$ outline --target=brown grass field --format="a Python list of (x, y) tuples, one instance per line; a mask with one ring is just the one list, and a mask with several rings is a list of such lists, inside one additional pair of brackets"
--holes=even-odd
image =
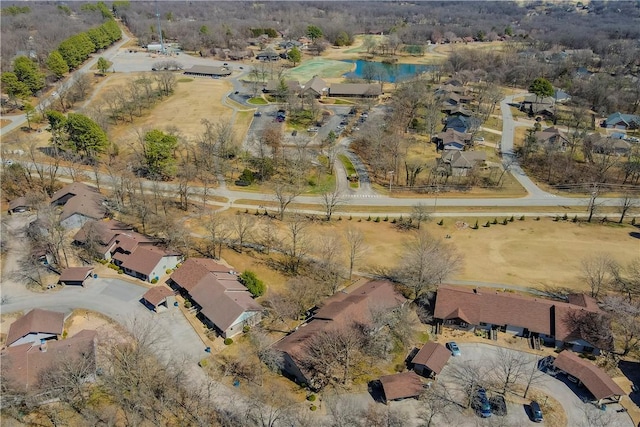
[[(472, 226), (477, 218), (445, 218), (443, 227), (431, 222), (423, 226), (436, 237), (444, 239), (447, 234), (451, 237), (444, 242), (455, 247), (462, 261), (462, 269), (451, 279), (509, 285), (526, 288), (564, 287), (585, 291), (589, 289), (581, 278), (581, 260), (596, 253), (608, 253), (617, 261), (624, 264), (640, 255), (640, 240), (630, 235), (638, 229), (630, 225), (574, 223), (570, 221), (554, 221), (550, 218), (541, 218), (538, 222), (529, 216), (523, 221), (516, 220), (505, 225), (499, 224), (476, 230), (463, 226), (463, 222)], [(391, 222), (377, 222), (344, 218), (340, 221), (316, 222), (309, 229), (315, 241), (321, 236), (343, 236), (346, 228), (350, 226), (360, 230), (364, 235), (369, 250), (356, 268), (365, 273), (381, 267), (391, 268), (397, 265), (402, 254), (404, 246), (412, 237), (412, 232), (398, 231)], [(273, 289), (277, 289), (288, 278), (268, 267), (262, 256), (249, 252), (241, 254), (230, 249), (223, 251), (223, 258), (239, 271), (250, 269), (254, 271)], [(484, 224), (488, 218), (480, 218), (479, 223)]]

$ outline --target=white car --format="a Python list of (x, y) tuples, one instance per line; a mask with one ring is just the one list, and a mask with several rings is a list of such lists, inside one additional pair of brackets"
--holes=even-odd
[(314, 133), (319, 131), (320, 130), (316, 127), (311, 127), (307, 129), (307, 132)]
[(483, 137), (476, 137), (475, 140), (479, 142), (484, 142), (485, 140), (485, 138)]

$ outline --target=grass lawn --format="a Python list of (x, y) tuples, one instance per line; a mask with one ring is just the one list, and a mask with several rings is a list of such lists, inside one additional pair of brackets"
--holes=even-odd
[[(351, 161), (344, 155), (339, 155), (338, 157), (345, 169), (348, 177), (352, 176), (353, 175), (357, 175), (356, 169), (355, 168)], [(359, 187), (359, 183), (350, 181), (350, 187), (353, 188), (357, 188)]]
[(250, 98), (248, 101), (248, 103), (255, 105), (267, 105), (268, 103), (264, 98), (260, 97), (253, 97), (255, 98)]

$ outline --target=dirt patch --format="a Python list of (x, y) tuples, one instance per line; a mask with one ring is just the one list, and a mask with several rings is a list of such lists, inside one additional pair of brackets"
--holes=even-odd
[(122, 327), (113, 320), (99, 313), (81, 309), (77, 309), (66, 319), (64, 329), (66, 332), (68, 337), (71, 337), (83, 330), (95, 330), (102, 336), (115, 336), (122, 331)]
[(13, 121), (5, 119), (0, 119), (0, 128), (5, 126), (11, 123)]

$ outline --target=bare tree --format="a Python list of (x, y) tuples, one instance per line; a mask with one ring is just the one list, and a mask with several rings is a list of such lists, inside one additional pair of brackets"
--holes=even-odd
[(464, 393), (465, 399), (464, 407), (467, 408), (471, 406), (473, 402), (478, 388), (481, 387), (488, 377), (488, 370), (486, 366), (474, 361), (468, 361), (470, 362), (456, 364), (451, 371), (452, 380), (458, 390)]
[(447, 417), (448, 414), (456, 408), (453, 400), (449, 395), (448, 391), (442, 383), (436, 382), (431, 385), (420, 397), (421, 408), (417, 415), (422, 422), (421, 426), (430, 427), (436, 423), (441, 419), (444, 421)]
[(619, 198), (619, 203), (617, 207), (620, 214), (620, 218), (618, 223), (622, 223), (627, 213), (634, 208), (638, 207), (637, 195), (629, 193), (624, 193), (620, 199)]
[(614, 261), (609, 254), (599, 253), (586, 257), (581, 261), (582, 271), (582, 277), (590, 287), (592, 297), (597, 298), (601, 291), (608, 287), (612, 283), (611, 270)]
[(409, 414), (398, 408), (393, 408), (387, 405), (383, 406), (373, 403), (368, 406), (367, 408), (362, 411), (361, 416), (363, 421), (366, 426), (375, 427), (404, 427), (409, 421)]
[(526, 399), (531, 387), (543, 381), (546, 375), (541, 369), (541, 365), (543, 360), (536, 356), (530, 355), (526, 355), (526, 359), (523, 369), (523, 373), (522, 377), (525, 385), (525, 389), (522, 397)]
[(606, 296), (602, 302), (602, 308), (611, 315), (611, 322), (612, 330), (617, 342), (621, 343), (622, 347), (622, 356), (626, 356), (630, 353), (640, 351), (640, 302), (636, 301), (630, 301), (623, 297), (617, 296)]
[(337, 236), (332, 236), (322, 236), (318, 239), (317, 250), (317, 259), (314, 270), (319, 282), (325, 284), (328, 288), (331, 294), (336, 293), (344, 277), (344, 266), (342, 263), (344, 256), (344, 250), (341, 239)]
[(288, 233), (288, 241), (284, 250), (286, 257), (285, 266), (287, 271), (292, 274), (296, 274), (299, 268), (310, 249), (311, 242), (310, 244), (308, 232), (309, 222), (303, 215), (295, 214), (286, 222)]
[(628, 301), (631, 302), (640, 297), (640, 257), (632, 259), (627, 265), (622, 266), (616, 262), (611, 264), (610, 270), (613, 280), (611, 286), (615, 291), (625, 295)]
[(223, 247), (229, 237), (230, 233), (226, 220), (219, 213), (212, 213), (206, 221), (205, 226), (208, 236), (207, 245), (207, 249), (213, 258), (220, 259)]
[(287, 182), (283, 180), (279, 180), (274, 183), (274, 196), (278, 204), (278, 214), (281, 221), (284, 219), (285, 212), (288, 207), (304, 190), (302, 186), (294, 183)]
[(515, 385), (521, 381), (524, 375), (524, 370), (527, 363), (527, 358), (524, 353), (513, 351), (509, 349), (498, 347), (496, 354), (497, 357), (493, 372), (498, 383), (502, 389), (502, 393), (503, 395), (512, 389)]
[(368, 248), (365, 242), (364, 235), (360, 230), (350, 226), (346, 229), (344, 237), (347, 242), (349, 262), (349, 280), (352, 280), (353, 270), (355, 265), (364, 255), (368, 249)]
[(411, 240), (407, 242), (399, 266), (392, 274), (398, 281), (408, 288), (413, 300), (419, 300), (440, 283), (460, 268), (461, 264), (461, 259), (452, 246), (444, 244), (442, 240), (437, 239), (424, 230), (419, 230)]
[(248, 215), (236, 212), (233, 223), (233, 228), (235, 232), (237, 244), (237, 249), (241, 254), (243, 250), (243, 246), (250, 234), (255, 225), (255, 221), (253, 216)]
[(338, 209), (346, 203), (346, 199), (341, 192), (337, 186), (332, 190), (326, 190), (321, 193), (322, 203), (327, 221), (330, 221), (332, 216), (336, 211)]
[(420, 229), (421, 223), (429, 221), (430, 217), (427, 206), (424, 203), (420, 202), (412, 206), (411, 219), (417, 222), (417, 229)]

